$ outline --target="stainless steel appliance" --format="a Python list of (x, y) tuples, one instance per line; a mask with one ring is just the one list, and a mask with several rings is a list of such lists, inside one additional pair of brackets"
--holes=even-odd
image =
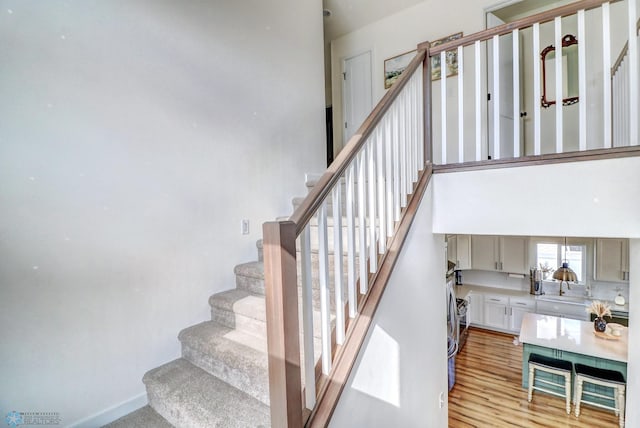
[(530, 294), (535, 295), (540, 295), (544, 294), (543, 288), (542, 275), (542, 270), (535, 268), (530, 268)]
[(468, 316), (469, 302), (465, 299), (456, 298), (457, 314), (457, 330), (456, 335), (458, 343), (458, 352), (461, 350), (466, 342), (468, 334), (469, 322)]

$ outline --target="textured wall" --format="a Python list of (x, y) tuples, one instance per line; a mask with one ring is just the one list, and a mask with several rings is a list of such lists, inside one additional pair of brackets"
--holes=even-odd
[[(325, 155), (321, 2), (243, 0), (234, 2), (117, 0), (64, 1), (0, 0), (0, 307), (0, 415), (11, 411), (59, 411), (63, 425), (71, 424), (143, 394), (142, 375), (148, 369), (179, 356), (178, 330), (209, 317), (208, 295), (234, 286), (233, 265), (256, 258), (255, 242), (261, 235), (261, 222), (290, 213), (290, 197), (304, 193), (304, 173), (322, 171)], [(240, 236), (240, 220), (251, 219), (251, 235)]]

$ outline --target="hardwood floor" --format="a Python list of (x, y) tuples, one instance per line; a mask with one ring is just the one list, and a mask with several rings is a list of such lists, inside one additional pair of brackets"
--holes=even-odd
[(534, 391), (532, 403), (527, 402), (527, 391), (521, 387), (522, 346), (514, 346), (513, 342), (515, 335), (509, 335), (471, 328), (466, 345), (456, 358), (456, 383), (449, 394), (449, 427), (565, 427), (586, 428), (597, 427), (602, 428), (618, 426), (618, 419), (612, 411), (606, 411), (585, 405), (581, 406), (581, 415), (577, 419), (573, 413), (573, 404), (571, 416), (566, 414), (565, 399)]

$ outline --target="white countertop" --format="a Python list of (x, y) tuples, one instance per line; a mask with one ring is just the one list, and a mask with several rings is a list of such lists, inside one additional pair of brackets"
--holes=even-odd
[(600, 358), (624, 362), (628, 361), (628, 328), (622, 327), (620, 340), (608, 340), (597, 337), (594, 333), (593, 323), (584, 321), (537, 314), (527, 313), (523, 318), (519, 341), (521, 342)]

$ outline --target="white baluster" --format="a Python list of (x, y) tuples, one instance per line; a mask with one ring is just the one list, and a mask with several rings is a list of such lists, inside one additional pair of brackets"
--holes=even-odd
[(603, 128), (604, 132), (603, 139), (603, 147), (607, 149), (611, 147), (611, 89), (611, 68), (610, 13), (609, 3), (602, 3), (603, 47), (603, 110), (604, 114), (603, 121)]
[(475, 137), (475, 160), (480, 161), (482, 157), (481, 153), (482, 145), (482, 98), (481, 75), (482, 77), (481, 66), (482, 62), (480, 41), (475, 41), (475, 54), (474, 58), (475, 66)]
[(385, 164), (384, 159), (384, 153), (383, 149), (388, 140), (384, 140), (384, 122), (376, 129), (377, 137), (376, 154), (377, 188), (377, 197), (378, 205), (377, 209), (379, 220), (379, 232), (378, 236), (379, 242), (378, 248), (379, 254), (383, 254), (386, 250), (386, 217), (385, 194), (385, 175), (384, 168)]
[(326, 201), (324, 201), (321, 206), (318, 212), (318, 247), (319, 269), (320, 304), (321, 318), (322, 362), (322, 373), (328, 375), (331, 369), (331, 339), (330, 316), (329, 285), (328, 248), (327, 227), (327, 212)]
[(339, 345), (344, 342), (345, 332), (344, 298), (343, 289), (343, 260), (342, 237), (342, 200), (341, 183), (339, 180), (332, 192), (334, 240), (334, 285), (336, 310), (336, 343)]
[(423, 93), (424, 87), (422, 78), (423, 70), (422, 64), (416, 73), (417, 80), (418, 84), (417, 95), (418, 117), (418, 170), (420, 171), (424, 169), (425, 163), (425, 155), (424, 150), (425, 146), (424, 137), (424, 116)]
[(313, 319), (312, 284), (311, 250), (310, 241), (310, 226), (307, 224), (300, 236), (301, 260), (301, 274), (302, 316), (304, 359), (305, 383), (305, 404), (307, 408), (313, 409), (315, 405), (316, 399), (315, 369), (314, 346)]
[(354, 318), (357, 314), (356, 271), (356, 253), (355, 214), (354, 210), (355, 194), (355, 170), (357, 160), (354, 160), (351, 165), (347, 168), (346, 193), (346, 210), (347, 232), (347, 246), (348, 256), (347, 261), (349, 314), (350, 318)]
[(394, 109), (393, 120), (394, 129), (393, 136), (393, 196), (394, 216), (393, 214), (394, 221), (399, 221), (401, 212), (400, 199), (400, 163), (401, 165), (400, 157), (399, 116), (397, 100), (392, 107)]
[(515, 29), (512, 33), (513, 63), (513, 117), (514, 121), (513, 132), (514, 158), (520, 157), (520, 80), (520, 73), (519, 66), (520, 62), (519, 43), (519, 30)]
[(393, 114), (390, 109), (385, 116), (385, 160), (386, 166), (385, 170), (386, 198), (386, 216), (387, 224), (386, 229), (387, 233), (387, 237), (391, 237), (393, 235), (394, 225), (394, 203), (393, 180), (393, 167), (392, 160), (393, 138), (392, 134), (393, 132), (392, 124)]
[(405, 207), (407, 202), (406, 193), (406, 166), (407, 168), (406, 159), (406, 118), (407, 114), (406, 109), (406, 92), (404, 92), (399, 95), (397, 100), (399, 111), (399, 163), (400, 185), (399, 189), (400, 205), (401, 207)]
[[(636, 0), (627, 1), (628, 5), (628, 61), (628, 80), (629, 84), (627, 92), (629, 96), (629, 127), (628, 125), (629, 132), (628, 145), (636, 145), (640, 144), (638, 137), (638, 120), (640, 109), (639, 104), (639, 82), (638, 77), (639, 69), (637, 25), (638, 19)], [(634, 118), (637, 120), (630, 120)]]
[(500, 83), (499, 40), (499, 36), (495, 35), (493, 38), (493, 92), (492, 96), (493, 112), (493, 159), (500, 159)]
[(458, 162), (460, 163), (464, 162), (464, 64), (463, 47), (459, 46), (457, 50), (458, 68), (458, 134)]
[(585, 10), (579, 10), (577, 14), (578, 22), (578, 64), (579, 86), (579, 100), (578, 104), (579, 112), (579, 150), (586, 150), (587, 146), (586, 117), (587, 98), (586, 91), (586, 85), (587, 81), (586, 76), (586, 41), (585, 18)]
[(532, 27), (533, 53), (533, 85), (534, 89), (533, 94), (533, 115), (534, 137), (534, 155), (541, 155), (541, 85), (540, 68), (539, 64), (540, 60), (540, 23), (534, 23)]
[(368, 169), (367, 173), (368, 179), (368, 192), (367, 196), (368, 204), (368, 217), (369, 225), (368, 229), (369, 233), (369, 268), (371, 273), (375, 273), (377, 270), (377, 250), (376, 227), (376, 183), (375, 168), (376, 164), (375, 153), (375, 147), (377, 144), (377, 133), (374, 132), (365, 145), (366, 147)]
[(555, 98), (556, 102), (555, 106), (556, 130), (556, 153), (563, 153), (563, 147), (563, 84), (562, 61), (562, 36), (561, 17), (554, 18), (555, 36), (554, 43), (556, 48), (555, 53)]
[(446, 52), (440, 52), (440, 65), (441, 87), (441, 147), (442, 145), (441, 164), (443, 165), (447, 164), (447, 99), (446, 76), (447, 72), (446, 65)]
[(358, 214), (359, 236), (359, 268), (360, 294), (366, 294), (368, 287), (367, 260), (367, 242), (366, 211), (366, 192), (365, 188), (366, 176), (366, 166), (367, 160), (365, 154), (364, 148), (358, 155), (359, 160), (358, 167)]

